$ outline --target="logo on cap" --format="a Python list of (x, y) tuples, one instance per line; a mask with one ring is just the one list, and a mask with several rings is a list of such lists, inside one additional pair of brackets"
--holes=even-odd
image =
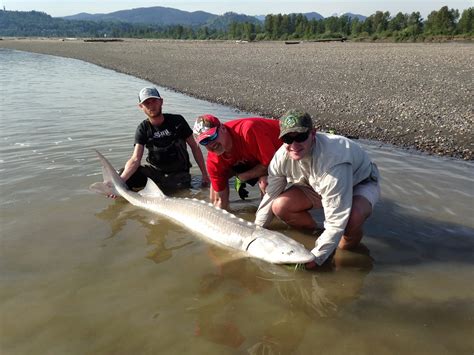
[(291, 115), (290, 115), (285, 118), (282, 126), (286, 127), (284, 128), (289, 128), (294, 127), (297, 123), (297, 118), (295, 116)]
[(198, 142), (213, 135), (216, 131), (219, 126), (220, 126), (220, 122), (217, 117), (209, 114), (204, 114), (206, 115), (199, 116), (196, 121), (193, 128), (193, 132)]
[(308, 113), (295, 110), (290, 110), (284, 114), (280, 119), (280, 133), (279, 138), (280, 138), (289, 133), (295, 132), (298, 133), (302, 133), (312, 129), (313, 127), (312, 118)]

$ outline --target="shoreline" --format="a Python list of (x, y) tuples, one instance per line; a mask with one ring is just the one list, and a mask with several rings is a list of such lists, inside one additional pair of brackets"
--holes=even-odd
[(336, 133), (389, 143), (398, 147), (413, 148), (426, 153), (470, 160), (474, 159), (473, 129), (474, 107), (472, 97), (473, 43), (361, 43), (357, 42), (305, 43), (287, 45), (283, 42), (263, 42), (247, 43), (228, 41), (128, 40), (117, 42), (85, 42), (81, 40), (41, 39), (4, 39), (0, 43), (0, 47), (79, 59), (110, 69), (137, 77), (188, 95), (269, 117), (277, 117), (290, 108), (305, 110), (311, 114), (320, 129), (326, 130), (333, 129)]

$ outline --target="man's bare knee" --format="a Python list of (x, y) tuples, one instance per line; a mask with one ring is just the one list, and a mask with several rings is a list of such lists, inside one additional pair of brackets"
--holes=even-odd
[(369, 201), (365, 197), (361, 196), (354, 196), (350, 215), (349, 222), (352, 220), (354, 225), (362, 225), (370, 216), (372, 212), (372, 207)]
[(346, 227), (346, 233), (349, 233), (353, 230), (355, 230), (359, 228), (364, 224), (366, 219), (368, 218), (367, 214), (362, 211), (358, 209), (352, 209), (350, 215), (349, 220)]
[(356, 232), (349, 235), (344, 235), (341, 239), (338, 246), (341, 249), (349, 250), (354, 248), (358, 246), (363, 236), (362, 228)]
[(287, 207), (286, 209), (286, 204), (284, 199), (280, 197), (276, 199), (275, 199), (272, 204), (272, 211), (276, 217), (282, 218), (288, 211)]
[(339, 248), (344, 249), (351, 249), (357, 246), (360, 242), (363, 236), (363, 226), (368, 217), (370, 217), (372, 211), (372, 207), (369, 201), (365, 197), (361, 196), (354, 196), (353, 203), (348, 223), (345, 230), (344, 235), (341, 240), (339, 244)]

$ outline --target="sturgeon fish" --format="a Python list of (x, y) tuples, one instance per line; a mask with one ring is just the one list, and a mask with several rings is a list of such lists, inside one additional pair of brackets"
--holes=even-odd
[(129, 189), (110, 163), (100, 152), (96, 151), (101, 162), (104, 182), (92, 184), (90, 188), (94, 191), (103, 193), (107, 190), (121, 196), (133, 205), (140, 207), (168, 218), (203, 238), (230, 248), (245, 252), (248, 256), (260, 259), (275, 264), (298, 264), (310, 262), (314, 259), (313, 254), (300, 243), (288, 237), (281, 233), (265, 229), (251, 222), (246, 221), (225, 210), (216, 207), (212, 204), (202, 200), (186, 198), (167, 197), (152, 180), (148, 179), (145, 188), (137, 193)]

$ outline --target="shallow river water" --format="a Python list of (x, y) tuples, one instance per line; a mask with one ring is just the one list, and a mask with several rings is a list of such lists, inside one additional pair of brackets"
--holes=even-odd
[[(121, 199), (114, 201), (89, 192), (88, 185), (101, 179), (101, 167), (92, 149), (99, 149), (118, 169), (132, 152), (134, 130), (144, 116), (136, 105), (136, 92), (150, 83), (76, 60), (0, 49), (0, 170), (1, 174), (0, 231), (0, 353), (5, 354), (425, 354), (472, 354), (474, 350), (474, 221), (473, 217), (474, 167), (473, 163), (421, 155), (372, 142), (360, 141), (377, 163), (383, 177), (382, 200), (367, 224), (363, 247), (353, 252), (337, 252), (333, 264), (319, 272), (296, 270), (239, 257), (234, 252), (212, 245), (165, 219), (134, 207)], [(162, 88), (165, 112), (181, 113), (191, 124), (200, 113), (212, 113), (225, 120), (251, 114), (184, 96)], [(243, 204), (233, 195), (235, 213), (251, 221), (258, 202), (256, 191), (252, 191), (251, 200)], [(199, 188), (199, 171), (194, 163), (194, 187), (179, 194), (207, 199), (208, 191)], [(314, 240), (275, 222), (274, 227), (311, 247)]]

